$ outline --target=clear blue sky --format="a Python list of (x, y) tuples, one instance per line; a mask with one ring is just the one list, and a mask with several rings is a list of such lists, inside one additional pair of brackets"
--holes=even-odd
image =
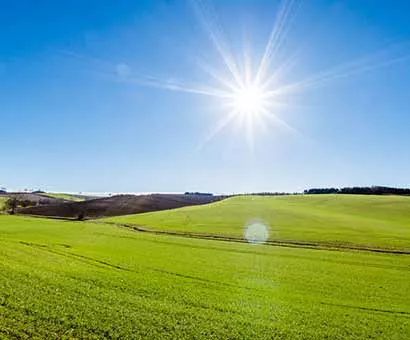
[[(220, 121), (229, 114), (222, 99), (163, 88), (145, 80), (155, 77), (158, 84), (198, 84), (212, 89), (221, 85), (200, 66), (199, 60), (205, 60), (220, 76), (229, 74), (209, 36), (209, 32), (222, 32), (234, 58), (241, 63), (245, 41), (254, 64), (261, 59), (280, 6), (278, 0), (215, 1), (151, 0), (91, 1), (28, 1), (16, 0), (2, 3), (0, 14), (0, 87), (1, 147), (0, 186), (19, 189), (28, 188), (75, 192), (170, 192), (192, 190), (220, 192), (271, 191), (293, 191), (313, 187), (368, 185), (410, 186), (410, 57), (410, 38), (410, 1), (366, 0), (331, 1), (323, 0), (303, 1), (292, 22), (288, 17), (289, 30), (283, 30), (283, 43), (269, 69), (271, 73), (295, 54), (295, 66), (283, 73), (275, 86), (280, 87), (329, 71), (330, 80), (284, 95), (272, 112), (292, 128), (266, 123), (264, 129), (256, 130), (253, 149), (248, 145), (244, 129), (232, 123), (205, 144), (204, 140)], [(212, 11), (201, 11), (201, 4)]]

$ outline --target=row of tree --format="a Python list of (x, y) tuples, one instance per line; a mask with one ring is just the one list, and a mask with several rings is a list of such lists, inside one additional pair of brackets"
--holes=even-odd
[(372, 186), (370, 187), (355, 187), (333, 188), (315, 188), (304, 190), (304, 194), (350, 194), (371, 195), (410, 195), (410, 188), (398, 188), (379, 186)]
[(187, 195), (202, 196), (213, 196), (213, 194), (212, 193), (200, 192), (186, 192), (183, 194)]

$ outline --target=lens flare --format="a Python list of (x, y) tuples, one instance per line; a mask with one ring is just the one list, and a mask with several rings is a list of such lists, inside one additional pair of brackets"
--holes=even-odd
[(245, 239), (249, 242), (247, 243), (256, 244), (263, 244), (268, 240), (269, 236), (269, 231), (268, 227), (264, 224), (260, 222), (254, 222), (246, 226), (245, 233)]

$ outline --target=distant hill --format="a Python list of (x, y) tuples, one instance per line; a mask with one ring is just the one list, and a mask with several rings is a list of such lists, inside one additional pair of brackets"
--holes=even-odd
[(96, 199), (100, 197), (78, 194), (58, 193), (43, 193), (42, 196), (54, 198), (63, 199), (67, 201), (83, 201), (87, 200)]
[(68, 201), (66, 200), (61, 198), (49, 197), (43, 194), (36, 193), (16, 192), (3, 192), (5, 193), (0, 193), (0, 197), (3, 198), (16, 198), (18, 201), (23, 202), (29, 202), (28, 206), (29, 205), (39, 205), (58, 204), (63, 203)]
[(56, 204), (31, 207), (18, 209), (16, 213), (40, 216), (80, 219), (98, 218), (110, 216), (116, 216), (148, 212), (178, 208), (187, 206), (204, 204), (214, 202), (220, 200), (225, 197), (219, 196), (193, 195), (172, 194), (153, 194), (149, 195), (122, 195), (79, 202), (74, 202), (60, 201)]

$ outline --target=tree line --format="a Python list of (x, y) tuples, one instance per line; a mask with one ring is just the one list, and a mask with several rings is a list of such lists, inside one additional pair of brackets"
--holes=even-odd
[(379, 186), (372, 186), (370, 187), (355, 187), (333, 188), (315, 188), (304, 190), (304, 194), (347, 194), (368, 195), (410, 195), (410, 188), (399, 188)]

